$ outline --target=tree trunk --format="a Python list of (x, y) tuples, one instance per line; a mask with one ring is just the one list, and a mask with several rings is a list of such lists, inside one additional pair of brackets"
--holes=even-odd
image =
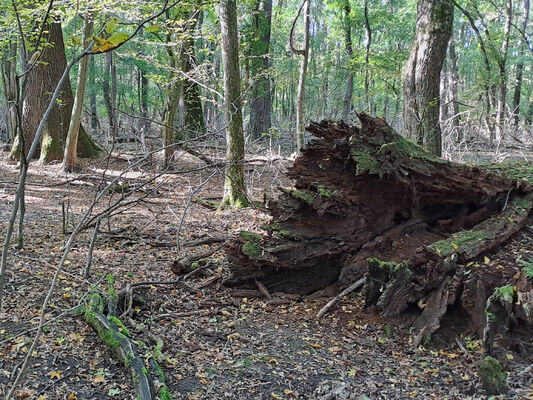
[(249, 134), (252, 138), (257, 138), (270, 132), (271, 124), (272, 94), (271, 94), (269, 70), (270, 66), (269, 58), (271, 33), (272, 7), (272, 0), (256, 0), (253, 18), (253, 34), (250, 52), (250, 71), (253, 82), (250, 92), (250, 111)]
[(366, 106), (368, 107), (369, 113), (373, 114), (372, 103), (369, 96), (370, 78), (370, 51), (372, 43), (372, 32), (369, 17), (368, 4), (368, 0), (365, 0), (364, 5), (365, 31), (366, 38), (365, 55), (365, 78), (364, 82), (365, 102)]
[[(185, 131), (187, 137), (195, 137), (205, 133), (205, 123), (203, 115), (203, 111), (202, 102), (200, 96), (200, 87), (194, 80), (188, 79), (183, 79), (182, 88), (180, 94), (180, 105), (182, 109), (183, 121), (182, 131)], [(196, 10), (189, 18), (183, 33), (183, 38), (180, 51), (180, 58), (182, 71), (188, 75), (193, 73), (197, 63), (196, 59), (194, 42), (195, 22), (194, 17), (200, 13)]]
[[(35, 133), (49, 101), (67, 65), (61, 23), (54, 22), (49, 25), (47, 38), (47, 42), (54, 45), (45, 49), (40, 57), (38, 62), (26, 76), (24, 100), (22, 114), (22, 132), (24, 136), (25, 152), (27, 154)], [(66, 80), (57, 103), (53, 109), (42, 136), (40, 154), (40, 162), (45, 163), (55, 160), (61, 160), (63, 156), (64, 145), (68, 130), (74, 101), (70, 81)], [(79, 143), (78, 150), (79, 154), (84, 156), (93, 155), (100, 150), (82, 129), (80, 140), (83, 136), (83, 141)], [(16, 139), (10, 153), (10, 158), (18, 158), (19, 152), (19, 140)]]
[(505, 130), (505, 119), (507, 87), (507, 70), (506, 72), (507, 59), (512, 19), (512, 0), (506, 0), (506, 17), (504, 31), (504, 35), (501, 46), (500, 53), (497, 58), (498, 62), (499, 77), (498, 86), (497, 114), (496, 125), (497, 138), (501, 141), (504, 140)]
[[(78, 165), (77, 149), (82, 115), (89, 62), (91, 56), (85, 56), (80, 62), (78, 72), (76, 92), (73, 108), (66, 140), (63, 162), (63, 170), (67, 172), (73, 171)], [(85, 49), (91, 41), (93, 29), (93, 21), (92, 16), (86, 16), (84, 20), (83, 42), (82, 47)]]
[(17, 42), (13, 41), (7, 50), (3, 54), (1, 64), (2, 76), (2, 80), (7, 109), (6, 112), (6, 143), (12, 143), (16, 136), (17, 130), (17, 92), (16, 71), (17, 63), (16, 59), (17, 55)]
[(222, 37), (222, 45), (221, 49), (224, 74), (224, 92), (226, 123), (227, 166), (222, 205), (241, 207), (247, 206), (249, 202), (247, 197), (244, 176), (244, 138), (242, 116), (242, 103), (240, 89), (241, 82), (239, 64), (239, 43), (237, 25), (237, 12), (235, 0), (220, 0), (220, 21)]
[(90, 113), (90, 120), (91, 130), (92, 134), (96, 134), (100, 126), (100, 121), (99, 123), (98, 117), (96, 101), (96, 71), (95, 60), (92, 56), (89, 63), (89, 82), (88, 89)]
[(108, 131), (108, 141), (114, 141), (117, 136), (118, 130), (116, 112), (116, 89), (116, 71), (113, 60), (113, 52), (109, 52), (105, 54), (105, 65), (102, 89), (103, 87), (103, 95), (107, 113), (109, 126)]
[(348, 72), (346, 80), (346, 89), (343, 104), (342, 119), (347, 121), (351, 110), (351, 103), (353, 92), (353, 73), (352, 64), (353, 52), (351, 28), (352, 23), (351, 20), (351, 8), (349, 0), (346, 0), (344, 4), (344, 20), (343, 24), (345, 48), (347, 56), (347, 68)]
[[(288, 174), (295, 182), (293, 188), (283, 188), (279, 200), (269, 204), (272, 222), (261, 228), (268, 232), (265, 236), (244, 231), (225, 247), (232, 274), (225, 284), (251, 289), (261, 282), (269, 293), (282, 292), (306, 295), (336, 283), (345, 288), (364, 277), (365, 282), (363, 292), (366, 306), (373, 305), (386, 319), (407, 311), (405, 321), (415, 329), (415, 345), (438, 328), (450, 305), (456, 305), (464, 310), (476, 332), (482, 332), (486, 323), (485, 310), (488, 296), (499, 286), (516, 283), (520, 276), (514, 269), (502, 274), (498, 267), (470, 268), (463, 266), (480, 255), (497, 247), (524, 226), (533, 205), (532, 186), (526, 181), (510, 179), (480, 168), (448, 162), (436, 157), (393, 131), (384, 120), (360, 114), (361, 128), (340, 123), (326, 122), (311, 125), (308, 130), (317, 136), (289, 170)], [(522, 171), (523, 175), (530, 178), (527, 166)], [(533, 306), (531, 300), (522, 307)], [(521, 306), (516, 306), (517, 316)], [(528, 323), (533, 324), (531, 314)]]
[[(297, 97), (296, 118), (297, 149), (300, 153), (304, 147), (304, 139), (305, 135), (303, 123), (304, 113), (304, 101), (305, 83), (307, 71), (307, 67), (309, 58), (310, 34), (310, 0), (304, 0), (293, 22), (290, 33), (289, 40), (291, 51), (295, 54), (300, 55), (302, 59), (300, 67), (299, 76)], [(302, 49), (296, 49), (294, 45), (294, 32), (297, 20), (302, 12), (303, 8), (304, 30), (304, 44)]]
[[(448, 104), (447, 108), (449, 116), (452, 120), (452, 125), (457, 131), (459, 127), (460, 118), (458, 100), (458, 93), (459, 77), (457, 65), (457, 55), (455, 49), (455, 43), (452, 36), (449, 45), (449, 52), (448, 75), (449, 82), (448, 87), (449, 91), (447, 100)], [(462, 135), (459, 130), (457, 133), (457, 140), (462, 141)]]
[[(522, 88), (523, 74), (524, 64), (522, 60), (525, 51), (524, 48), (527, 44), (524, 38), (520, 42), (520, 48), (518, 52), (519, 61), (516, 67), (515, 84), (513, 98), (513, 105), (512, 109), (513, 115), (513, 125), (518, 125), (519, 119), (521, 94)], [(523, 7), (524, 13), (521, 26), (523, 32), (526, 32), (529, 19), (530, 4), (530, 0), (524, 0), (524, 4)]]
[(404, 85), (404, 131), (419, 143), (423, 145), (434, 154), (441, 156), (441, 133), (439, 121), (439, 91), (440, 75), (453, 25), (453, 5), (451, 0), (418, 0), (416, 38), (407, 63)]

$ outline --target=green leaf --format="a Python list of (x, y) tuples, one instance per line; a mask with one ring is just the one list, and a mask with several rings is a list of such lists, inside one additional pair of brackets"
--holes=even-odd
[(106, 23), (106, 28), (105, 26), (106, 32), (106, 33), (110, 34), (113, 33), (116, 28), (117, 24), (118, 26), (119, 19), (115, 17)]
[(121, 390), (118, 388), (112, 388), (111, 390), (110, 388), (107, 395), (111, 397), (113, 397), (119, 394), (120, 394)]
[(73, 34), (71, 38), (73, 45), (77, 46), (81, 45), (81, 40), (78, 36), (74, 35)]
[(145, 32), (149, 33), (158, 32), (162, 30), (162, 27), (159, 25), (152, 25), (146, 28), (145, 27)]
[(126, 34), (128, 33), (119, 32), (115, 34), (114, 34), (106, 40), (110, 43), (115, 46), (117, 46), (123, 43), (128, 39), (130, 38), (130, 35)]

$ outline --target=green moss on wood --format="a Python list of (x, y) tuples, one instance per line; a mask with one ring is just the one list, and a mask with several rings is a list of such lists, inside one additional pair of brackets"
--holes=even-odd
[(492, 357), (488, 356), (478, 364), (478, 372), (484, 388), (489, 395), (500, 394), (507, 392), (507, 379), (508, 375), (499, 362), (499, 361)]
[(158, 398), (161, 400), (172, 400), (173, 398), (168, 389), (166, 386), (162, 386), (158, 393)]
[(248, 242), (254, 243), (258, 243), (260, 242), (262, 238), (259, 234), (243, 230), (244, 231), (240, 231), (240, 236)]
[(391, 272), (395, 272), (400, 270), (402, 269), (406, 269), (410, 272), (411, 272), (408, 267), (408, 263), (405, 261), (400, 263), (383, 261), (376, 258), (368, 258), (367, 263), (372, 266), (380, 268), (385, 269)]
[(117, 337), (117, 333), (110, 328), (108, 329), (102, 327), (99, 322), (96, 312), (87, 307), (85, 317), (86, 322), (95, 329), (98, 335), (103, 342), (109, 347), (113, 349), (120, 347), (120, 342)]
[(112, 299), (116, 301), (117, 297), (114, 285), (115, 283), (115, 281), (113, 275), (109, 273), (109, 274), (106, 275), (107, 285), (107, 290), (108, 294)]
[(326, 186), (322, 184), (317, 182), (313, 182), (313, 185), (316, 189), (319, 196), (325, 198), (329, 198), (337, 196), (339, 196), (338, 192), (333, 190), (329, 190)]
[(162, 350), (163, 346), (163, 341), (159, 339), (158, 339), (155, 346), (153, 353), (153, 355), (155, 362), (160, 362), (163, 358)]
[(120, 319), (114, 316), (108, 316), (108, 320), (116, 325), (120, 332), (124, 334), (126, 336), (131, 338), (132, 336), (128, 329), (125, 326)]
[(61, 160), (63, 157), (63, 148), (64, 144), (59, 139), (54, 138), (46, 129), (42, 137), (40, 158), (40, 162), (44, 164), (48, 163), (54, 160)]
[(259, 257), (263, 255), (263, 250), (258, 244), (254, 243), (246, 243), (242, 246), (242, 250), (244, 254), (250, 257)]
[(495, 288), (494, 297), (495, 299), (504, 301), (508, 303), (512, 303), (514, 299), (515, 292), (515, 288), (511, 285), (506, 285), (508, 286), (503, 286), (496, 289)]
[(468, 230), (467, 231), (463, 231), (452, 234), (449, 238), (431, 244), (427, 247), (440, 256), (447, 257), (457, 252), (460, 252), (462, 247), (472, 242), (478, 242), (485, 239), (490, 239), (493, 237), (490, 233), (483, 230), (474, 231)]
[(368, 152), (352, 150), (352, 153), (351, 153), (353, 161), (356, 163), (356, 175), (369, 174), (379, 174), (379, 164), (377, 160), (372, 157)]
[(312, 205), (314, 201), (315, 197), (311, 194), (296, 189), (292, 189), (282, 188), (281, 189), (284, 193), (288, 194), (294, 198), (297, 199), (301, 200), (306, 203), (310, 205)]
[(501, 176), (508, 179), (513, 179), (524, 180), (533, 185), (533, 162), (527, 162), (519, 161), (521, 162), (512, 161), (510, 162), (498, 163), (490, 164), (482, 166), (482, 169), (488, 170), (490, 172)]

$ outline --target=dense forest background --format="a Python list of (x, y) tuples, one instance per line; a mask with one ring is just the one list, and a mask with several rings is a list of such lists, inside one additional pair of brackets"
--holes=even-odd
[[(163, 2), (115, 4), (84, 2), (73, 3), (63, 2), (51, 8), (48, 22), (60, 23), (67, 61), (80, 52), (85, 19), (94, 18), (94, 29), (103, 40), (113, 35), (116, 43), (106, 48), (96, 48), (89, 64), (82, 114), (85, 127), (102, 146), (109, 147), (113, 137), (135, 140), (145, 152), (153, 148), (170, 124), (175, 128), (174, 137), (224, 139), (223, 92), (224, 82), (219, 14), (216, 4), (182, 1), (142, 28), (129, 40), (114, 51), (106, 52), (134, 33), (137, 24), (163, 7)], [(440, 118), (445, 154), (458, 150), (468, 151), (491, 144), (493, 149), (505, 141), (519, 147), (528, 136), (533, 117), (533, 80), (532, 46), (529, 40), (529, 1), (470, 1), (456, 2), (453, 12), (453, 28), (440, 78)], [(403, 132), (403, 99), (406, 64), (414, 41), (417, 12), (417, 1), (312, 1), (309, 6), (309, 44), (307, 72), (303, 97), (303, 120), (339, 119), (354, 120), (356, 110), (383, 117), (398, 131)], [(295, 47), (305, 44), (305, 15), (294, 21), (300, 8), (300, 2), (285, 0), (272, 2), (260, 0), (237, 2), (241, 95), (246, 143), (267, 139), (274, 150), (293, 151), (296, 147), (296, 125), (301, 62), (301, 54), (290, 50), (289, 37), (293, 26)], [(7, 115), (14, 97), (14, 75), (21, 72), (21, 35), (25, 35), (28, 59), (35, 51), (31, 43), (39, 33), (41, 19), (46, 13), (47, 3), (18, 4), (18, 23), (11, 2), (4, 2), (2, 17), (2, 115)], [(1, 122), (2, 141), (11, 143), (15, 135), (5, 116)], [(77, 63), (70, 72), (71, 87), (76, 90)], [(47, 47), (47, 41), (40, 38), (38, 47)], [(37, 63), (54, 63), (37, 57)]]

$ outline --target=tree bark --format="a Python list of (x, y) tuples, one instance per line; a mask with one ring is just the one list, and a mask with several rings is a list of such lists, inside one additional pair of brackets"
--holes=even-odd
[[(307, 72), (307, 67), (309, 59), (310, 33), (310, 0), (304, 0), (293, 22), (290, 33), (289, 40), (290, 47), (292, 52), (302, 57), (299, 74), (297, 97), (296, 118), (297, 149), (300, 154), (304, 147), (304, 141), (305, 135), (303, 123), (304, 113), (304, 102), (305, 84)], [(303, 9), (304, 30), (303, 47), (302, 49), (297, 49), (294, 44), (294, 32), (297, 20), (302, 12)]]
[[(203, 109), (200, 94), (200, 86), (192, 79), (183, 79), (180, 95), (180, 107), (182, 108), (183, 122), (181, 129), (185, 132), (187, 137), (195, 137), (205, 133), (205, 123), (203, 115)], [(183, 72), (193, 77), (197, 62), (195, 53), (194, 38), (196, 23), (195, 19), (200, 12), (196, 9), (190, 16), (183, 33), (184, 37), (182, 41), (180, 52), (181, 67)]]
[(17, 42), (13, 41), (3, 55), (1, 63), (2, 75), (2, 79), (7, 109), (6, 112), (6, 139), (7, 143), (12, 143), (16, 136), (17, 130), (17, 93), (16, 70), (17, 63), (16, 59), (17, 55)]
[(103, 85), (102, 85), (104, 101), (107, 113), (109, 127), (108, 130), (108, 140), (113, 141), (116, 139), (118, 131), (116, 112), (117, 103), (116, 102), (117, 89), (116, 84), (116, 71), (113, 60), (113, 52), (108, 52), (105, 56), (105, 66), (103, 80)]
[[(518, 125), (520, 112), (520, 104), (522, 88), (523, 76), (524, 63), (522, 60), (525, 52), (524, 48), (528, 45), (523, 37), (520, 43), (520, 48), (518, 52), (519, 61), (516, 67), (515, 84), (513, 96), (513, 105), (512, 109), (513, 115), (513, 125)], [(523, 32), (526, 32), (529, 19), (530, 4), (530, 0), (524, 0), (523, 9), (524, 13), (523, 15), (521, 27)]]
[[(78, 140), (81, 124), (81, 118), (83, 109), (89, 62), (91, 56), (85, 56), (80, 62), (78, 72), (76, 92), (66, 142), (63, 160), (63, 170), (67, 172), (73, 171), (78, 165), (77, 149), (78, 145)], [(93, 21), (92, 16), (86, 16), (84, 20), (83, 41), (82, 45), (84, 49), (88, 46), (91, 40), (93, 29)]]
[(441, 133), (439, 121), (439, 91), (440, 75), (453, 25), (453, 5), (451, 0), (418, 0), (416, 36), (407, 64), (404, 82), (404, 131), (419, 143), (423, 145), (434, 154), (441, 156)]
[(352, 38), (351, 27), (352, 23), (351, 18), (351, 8), (349, 0), (344, 1), (344, 19), (343, 24), (345, 48), (347, 56), (347, 68), (348, 72), (346, 80), (346, 89), (343, 104), (342, 119), (347, 121), (351, 110), (351, 101), (353, 93), (353, 74), (352, 63), (353, 53)]
[(256, 0), (254, 7), (253, 24), (253, 35), (250, 53), (250, 68), (251, 78), (253, 81), (250, 93), (250, 111), (249, 134), (252, 138), (257, 138), (270, 132), (271, 124), (272, 95), (270, 84), (270, 53), (271, 26), (272, 16), (272, 0)]
[(235, 0), (220, 0), (220, 21), (222, 37), (222, 45), (221, 49), (224, 74), (224, 96), (226, 124), (227, 165), (222, 206), (246, 207), (249, 203), (246, 193), (243, 164), (245, 153), (242, 114), (242, 102), (240, 88), (241, 82), (239, 64), (239, 43), (237, 25), (237, 12)]
[(97, 107), (96, 98), (96, 71), (95, 60), (92, 56), (89, 63), (89, 97), (90, 119), (91, 130), (92, 134), (96, 134), (100, 126), (100, 123), (98, 119)]
[[(414, 327), (414, 346), (438, 329), (452, 304), (469, 316), (465, 322), (479, 334), (492, 317), (484, 313), (489, 295), (502, 286), (515, 285), (517, 290), (509, 287), (514, 310), (505, 315), (525, 322), (528, 330), (533, 326), (533, 315), (523, 313), (532, 307), (531, 280), (528, 287), (522, 287), (519, 282), (523, 277), (518, 267), (498, 267), (488, 264), (476, 269), (469, 263), (502, 244), (526, 225), (533, 206), (533, 191), (528, 167), (517, 174), (527, 180), (505, 178), (506, 172), (444, 161), (396, 133), (381, 119), (360, 114), (361, 128), (327, 121), (309, 126), (308, 130), (317, 136), (289, 170), (288, 176), (294, 180), (294, 188), (282, 188), (278, 201), (268, 204), (273, 221), (262, 227), (266, 236), (244, 231), (225, 246), (231, 273), (225, 284), (253, 290), (259, 280), (269, 293), (281, 292), (306, 295), (336, 283), (343, 289), (364, 278), (363, 296), (366, 304), (386, 318), (394, 317), (408, 310), (401, 322)], [(489, 325), (488, 343), (494, 336), (495, 323)]]
[[(44, 49), (39, 59), (39, 63), (34, 66), (26, 77), (24, 99), (22, 114), (22, 132), (24, 136), (25, 154), (27, 154), (30, 146), (49, 100), (67, 65), (61, 23), (53, 22), (48, 26), (47, 42), (54, 45)], [(64, 145), (69, 127), (74, 100), (70, 83), (68, 78), (62, 89), (57, 103), (53, 109), (43, 132), (40, 151), (40, 163), (45, 163), (55, 160), (61, 160), (63, 156)], [(100, 150), (82, 129), (78, 149), (80, 155), (87, 156), (95, 155)], [(10, 153), (10, 158), (18, 158), (19, 152), (19, 140), (16, 138)]]
[(505, 116), (506, 106), (507, 84), (507, 73), (506, 69), (507, 61), (507, 56), (509, 44), (512, 19), (512, 0), (506, 0), (506, 16), (502, 43), (500, 51), (497, 57), (498, 67), (499, 72), (498, 91), (497, 109), (496, 130), (498, 140), (504, 140), (505, 132)]

